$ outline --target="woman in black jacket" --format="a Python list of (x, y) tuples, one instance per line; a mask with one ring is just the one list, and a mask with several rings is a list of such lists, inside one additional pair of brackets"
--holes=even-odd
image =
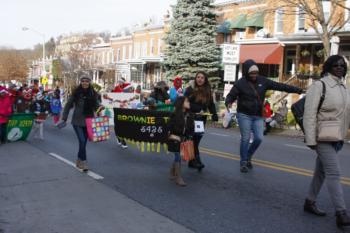
[[(261, 143), (263, 138), (264, 124), (263, 112), (264, 108), (263, 106), (266, 90), (276, 90), (291, 93), (296, 93), (300, 94), (304, 91), (299, 88), (270, 80), (265, 77), (259, 75), (259, 70), (257, 64), (252, 60), (247, 60), (243, 65), (243, 77), (236, 82), (227, 96), (225, 102), (226, 106), (231, 105), (234, 101), (238, 100), (237, 107), (237, 117), (241, 135), (240, 152), (241, 161), (240, 162), (240, 168), (241, 172), (245, 173), (252, 168), (251, 158)], [(250, 134), (253, 130), (254, 138), (253, 143), (249, 144)]]
[(66, 122), (70, 111), (70, 109), (74, 107), (74, 111), (72, 119), (72, 124), (75, 132), (78, 138), (79, 143), (79, 147), (78, 158), (76, 162), (76, 167), (84, 171), (88, 170), (86, 159), (86, 151), (87, 137), (88, 139), (86, 124), (85, 120), (89, 117), (94, 117), (94, 113), (99, 107), (99, 96), (97, 92), (93, 88), (91, 85), (91, 79), (87, 76), (82, 76), (80, 79), (80, 85), (74, 90), (72, 95), (69, 98), (65, 106), (63, 111), (62, 120)]
[(183, 180), (181, 176), (181, 171), (180, 167), (181, 163), (180, 148), (180, 143), (187, 139), (191, 139), (193, 137), (194, 129), (194, 120), (192, 114), (189, 113), (190, 105), (189, 101), (187, 97), (181, 96), (176, 99), (174, 106), (175, 110), (170, 119), (169, 126), (169, 132), (168, 149), (170, 152), (174, 152), (175, 157), (174, 162), (171, 168), (170, 173), (170, 178), (175, 180), (176, 184), (180, 186), (186, 186), (186, 184)]
[[(190, 106), (190, 111), (195, 114), (196, 114), (195, 119), (197, 121), (203, 121), (204, 126), (208, 117), (200, 114), (209, 111), (212, 115), (212, 121), (218, 121), (218, 117), (215, 105), (213, 101), (211, 86), (208, 79), (207, 75), (203, 72), (198, 72), (195, 77), (194, 81), (190, 82), (190, 86), (185, 90), (185, 96), (189, 98)], [(205, 167), (201, 160), (199, 150), (199, 144), (203, 135), (204, 134), (195, 134), (193, 138), (195, 154), (195, 159), (188, 162), (188, 166), (191, 168), (195, 168), (199, 170)]]

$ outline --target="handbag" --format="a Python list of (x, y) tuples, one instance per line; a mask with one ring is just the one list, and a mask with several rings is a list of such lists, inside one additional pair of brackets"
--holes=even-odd
[(186, 140), (182, 142), (181, 141), (180, 148), (180, 152), (181, 156), (184, 161), (189, 161), (194, 159), (195, 158), (194, 149), (194, 145), (192, 140)]
[(110, 138), (109, 121), (109, 117), (105, 116), (97, 116), (99, 117), (86, 118), (86, 124), (88, 136), (88, 139), (93, 142), (99, 142), (108, 140)]
[(343, 141), (344, 139), (342, 131), (342, 125), (340, 121), (320, 121), (318, 122), (317, 131), (318, 129), (317, 137), (317, 141), (328, 142), (332, 142)]
[[(304, 110), (305, 103), (306, 97), (304, 96), (296, 102), (291, 106), (291, 111), (297, 123), (303, 132), (304, 132), (303, 120)], [(324, 101), (326, 92), (326, 88), (325, 83), (321, 80), (320, 80), (322, 84), (322, 93), (318, 107), (317, 113), (318, 113)]]

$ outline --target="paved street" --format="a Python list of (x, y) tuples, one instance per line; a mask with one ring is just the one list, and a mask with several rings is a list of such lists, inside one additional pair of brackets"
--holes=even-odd
[[(87, 218), (77, 218), (77, 213), (71, 215), (79, 224), (94, 230), (81, 232), (138, 232), (132, 228), (118, 231), (113, 229), (122, 229), (120, 223), (144, 226), (139, 232), (152, 232), (152, 228), (145, 223), (153, 220), (158, 220), (152, 223), (159, 228), (157, 232), (163, 232), (159, 229), (171, 229), (175, 232), (185, 232), (190, 230), (202, 233), (218, 233), (223, 232), (248, 233), (252, 232), (285, 233), (330, 233), (339, 232), (335, 225), (334, 211), (325, 186), (322, 190), (318, 204), (329, 213), (326, 218), (319, 218), (305, 214), (302, 210), (303, 201), (310, 181), (315, 157), (314, 153), (303, 145), (302, 139), (268, 135), (257, 153), (254, 170), (247, 174), (240, 174), (238, 161), (239, 145), (239, 135), (237, 130), (208, 129), (202, 144), (202, 155), (206, 167), (201, 174), (184, 166), (183, 176), (188, 185), (185, 189), (178, 187), (168, 180), (168, 170), (173, 158), (172, 154), (142, 153), (131, 147), (126, 150), (120, 149), (113, 140), (96, 144), (88, 143), (88, 157), (90, 169), (94, 172), (91, 177), (81, 173), (72, 167), (55, 158), (63, 158), (73, 162), (76, 160), (77, 140), (71, 126), (59, 130), (47, 124), (45, 131), (45, 141), (31, 140), (27, 143), (22, 143), (7, 145), (14, 149), (18, 144), (18, 153), (25, 151), (35, 155), (23, 160), (26, 164), (17, 164), (18, 167), (25, 167), (28, 163), (31, 175), (38, 168), (37, 178), (29, 177), (29, 182), (35, 182), (41, 176), (51, 179), (57, 179), (61, 182), (45, 190), (41, 188), (42, 196), (25, 199), (28, 205), (35, 205), (35, 202), (41, 202), (51, 208), (58, 208), (58, 210), (48, 209), (47, 213), (27, 212), (9, 195), (16, 192), (10, 184), (11, 179), (17, 179), (21, 176), (6, 177), (6, 162), (14, 164), (14, 161), (4, 155), (4, 150), (0, 148), (0, 180), (1, 184), (0, 195), (0, 203), (6, 203), (5, 210), (0, 210), (0, 229), (15, 223), (22, 227), (44, 225), (43, 228), (25, 228), (21, 230), (9, 232), (75, 232), (53, 228), (59, 224), (46, 225), (45, 221), (51, 222), (62, 218), (68, 212), (59, 209), (66, 204), (68, 209), (83, 206), (79, 213)], [(343, 174), (343, 183), (346, 203), (350, 207), (350, 171), (346, 168), (350, 162), (349, 154), (350, 146), (346, 144), (340, 156)], [(89, 191), (81, 192), (89, 196), (78, 202), (70, 196), (87, 182)], [(57, 195), (67, 196), (67, 201), (51, 200), (45, 193), (57, 190)], [(20, 191), (26, 181), (17, 180), (17, 185)], [(114, 216), (117, 222), (114, 226), (108, 221)], [(37, 192), (37, 184), (33, 184), (32, 192)], [(14, 221), (19, 215), (24, 221)], [(9, 210), (10, 206), (16, 206), (17, 210)], [(39, 231), (45, 228), (51, 231)], [(40, 152), (42, 156), (34, 156)], [(60, 174), (58, 179), (54, 174)], [(40, 217), (46, 217), (39, 222)], [(30, 222), (33, 218), (37, 222)], [(40, 229), (33, 231), (29, 229)]]

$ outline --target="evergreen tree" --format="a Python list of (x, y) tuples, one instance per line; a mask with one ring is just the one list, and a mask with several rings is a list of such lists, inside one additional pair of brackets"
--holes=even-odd
[(220, 62), (220, 52), (216, 43), (216, 16), (212, 4), (212, 0), (178, 0), (176, 5), (173, 9), (173, 18), (171, 22), (170, 29), (165, 37), (165, 41), (167, 45), (165, 52), (164, 66), (166, 71), (166, 78), (171, 79), (178, 75), (184, 78), (185, 81), (193, 79), (197, 71), (203, 71), (207, 73), (211, 83), (219, 81), (218, 73)]

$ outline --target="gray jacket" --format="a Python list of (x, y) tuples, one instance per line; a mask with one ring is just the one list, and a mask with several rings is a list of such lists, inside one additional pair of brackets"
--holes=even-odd
[(324, 81), (326, 88), (325, 99), (318, 113), (318, 107), (322, 93), (322, 83), (319, 81), (315, 81), (310, 87), (307, 92), (304, 110), (303, 123), (305, 131), (305, 140), (307, 145), (316, 145), (318, 140), (319, 132), (324, 131), (325, 127), (327, 127), (326, 131), (335, 131), (340, 133), (342, 140), (346, 137), (350, 121), (350, 93), (345, 84), (338, 78), (328, 73), (322, 80)]
[[(64, 108), (63, 114), (62, 116), (62, 120), (66, 121), (68, 118), (68, 114), (69, 116), (70, 109), (74, 107), (74, 110), (72, 118), (72, 125), (83, 127), (87, 126), (86, 125), (86, 121), (85, 123), (86, 118), (84, 115), (84, 100), (81, 98), (79, 98), (77, 102), (74, 101), (74, 97), (75, 96), (71, 95), (68, 100)], [(96, 106), (99, 106), (99, 102), (97, 98), (96, 102), (97, 100)]]

